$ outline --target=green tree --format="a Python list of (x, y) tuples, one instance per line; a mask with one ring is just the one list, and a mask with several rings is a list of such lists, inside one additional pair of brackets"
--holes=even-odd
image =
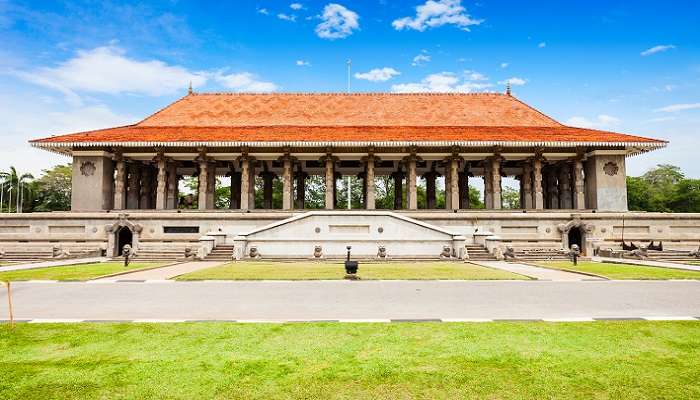
[(683, 179), (678, 182), (674, 189), (669, 202), (670, 208), (675, 212), (689, 212), (693, 213), (700, 212), (700, 179)]
[(513, 188), (505, 185), (502, 189), (502, 202), (503, 208), (508, 209), (520, 209), (520, 194), (519, 190)]
[(642, 177), (626, 177), (627, 187), (628, 209), (634, 211), (651, 211), (652, 209), (650, 199), (650, 184)]
[(71, 204), (71, 195), (72, 167), (70, 163), (66, 165), (58, 165), (50, 169), (46, 169), (42, 171), (42, 176), (30, 183), (34, 194), (32, 210), (38, 212), (61, 211), (66, 211), (70, 210)]
[(3, 209), (7, 209), (11, 212), (18, 211), (31, 211), (31, 207), (33, 195), (31, 184), (31, 180), (34, 179), (33, 175), (26, 173), (22, 174), (18, 173), (15, 167), (11, 166), (9, 171), (5, 172), (0, 172), (0, 191), (2, 191), (2, 203)]

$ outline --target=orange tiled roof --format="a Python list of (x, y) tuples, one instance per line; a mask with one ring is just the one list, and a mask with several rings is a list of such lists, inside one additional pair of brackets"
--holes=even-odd
[(495, 94), (378, 94), (194, 94), (186, 96), (134, 125), (58, 136), (32, 141), (35, 145), (70, 146), (84, 144), (164, 143), (287, 142), (463, 142), (621, 143), (664, 144), (658, 140), (597, 130), (567, 127), (509, 95)]

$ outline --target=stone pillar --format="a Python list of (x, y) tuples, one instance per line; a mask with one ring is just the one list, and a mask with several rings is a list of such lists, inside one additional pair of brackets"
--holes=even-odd
[(573, 204), (573, 208), (580, 210), (585, 209), (585, 200), (583, 168), (583, 164), (581, 158), (577, 158), (574, 162), (572, 168), (573, 181), (574, 191)]
[(241, 169), (241, 189), (240, 206), (241, 210), (250, 210), (255, 208), (254, 187), (255, 189), (255, 169), (254, 165), (255, 159), (244, 154), (240, 159)]
[(497, 155), (491, 158), (491, 163), (492, 185), (492, 195), (493, 209), (502, 209), (501, 188), (501, 157)]
[(325, 208), (330, 210), (334, 209), (335, 203), (334, 199), (335, 187), (335, 170), (334, 165), (335, 161), (329, 152), (323, 159), (324, 164), (325, 162)]
[(561, 209), (573, 209), (573, 204), (571, 182), (570, 176), (571, 168), (568, 163), (563, 163), (559, 169), (559, 205)]
[(400, 163), (398, 169), (390, 175), (394, 181), (394, 209), (399, 210), (403, 208), (403, 179), (405, 176), (404, 172), (401, 169)]
[(542, 160), (540, 157), (536, 157), (532, 160), (533, 172), (533, 205), (535, 209), (540, 210), (544, 210), (544, 200), (542, 182)]
[(167, 208), (167, 161), (165, 157), (161, 154), (156, 158), (157, 168), (157, 176), (156, 197), (156, 201), (155, 208), (158, 210), (163, 210)]
[(296, 181), (297, 182), (296, 187), (296, 208), (303, 210), (305, 207), (305, 181), (308, 176), (308, 174), (302, 170), (302, 162), (299, 162), (298, 169), (295, 175)]
[(283, 210), (293, 210), (293, 193), (292, 170), (292, 158), (287, 154), (283, 159), (283, 178), (282, 176), (283, 184)]
[(149, 209), (153, 208), (151, 203), (151, 199), (153, 188), (151, 187), (152, 183), (152, 169), (150, 165), (144, 165), (141, 169), (141, 183), (140, 198), (139, 203), (140, 209)]
[(522, 198), (521, 208), (526, 209), (533, 209), (532, 177), (532, 165), (527, 161), (523, 166), (523, 173), (521, 178), (522, 192), (521, 198)]
[(268, 210), (273, 208), (273, 182), (276, 175), (270, 171), (265, 170), (259, 174), (263, 179), (263, 208)]
[(459, 191), (459, 209), (466, 209), (470, 208), (469, 199), (469, 189), (468, 184), (469, 178), (469, 174), (467, 171), (459, 172), (459, 185), (458, 183)]
[(208, 197), (210, 192), (208, 187), (209, 185), (209, 164), (205, 157), (200, 157), (199, 164), (198, 187), (198, 210), (206, 210), (208, 205), (209, 201)]
[(557, 173), (555, 167), (550, 167), (546, 169), (547, 179), (547, 191), (548, 209), (558, 209), (559, 207), (558, 185), (557, 180)]
[(406, 176), (407, 182), (407, 208), (410, 210), (417, 210), (417, 192), (416, 181), (417, 177), (416, 172), (416, 158), (413, 154), (412, 156), (408, 157), (406, 161), (408, 166), (407, 177)]
[(452, 187), (451, 181), (450, 164), (451, 164), (449, 160), (444, 161), (444, 174), (445, 196), (444, 200), (445, 202), (445, 210), (452, 210), (452, 201), (451, 203), (452, 197), (451, 193)]
[(141, 177), (140, 164), (137, 162), (130, 162), (128, 165), (129, 174), (128, 179), (127, 206), (128, 209), (139, 209), (140, 191), (140, 181)]
[(430, 171), (424, 174), (423, 176), (426, 180), (426, 209), (436, 209), (436, 179), (439, 175), (434, 169), (435, 162), (433, 162), (433, 165)]
[(459, 178), (458, 173), (459, 163), (459, 158), (455, 156), (451, 156), (446, 159), (446, 167), (445, 184), (446, 188), (445, 195), (446, 210), (454, 210), (459, 209)]
[(376, 208), (375, 189), (375, 156), (370, 153), (366, 159), (365, 184), (366, 185), (365, 208), (369, 210), (372, 210)]
[(484, 201), (486, 209), (493, 209), (493, 188), (492, 181), (491, 164), (488, 160), (484, 160), (484, 174), (483, 178), (484, 182)]
[(127, 191), (127, 177), (126, 164), (123, 158), (119, 155), (116, 161), (116, 172), (114, 194), (114, 210), (121, 210), (126, 209)]
[(177, 164), (175, 161), (171, 161), (168, 165), (167, 180), (167, 194), (166, 209), (178, 209), (178, 189), (179, 181), (177, 173)]
[(594, 151), (589, 156), (585, 164), (585, 185), (586, 201), (588, 209), (594, 209), (602, 211), (614, 211), (618, 212), (627, 211), (627, 200), (625, 154), (610, 154), (610, 152), (600, 151)]
[(231, 181), (230, 194), (230, 209), (240, 209), (241, 207), (242, 178), (241, 172), (235, 170), (233, 162), (230, 166), (230, 173), (229, 173)]
[(105, 152), (99, 155), (94, 155), (98, 152), (91, 152), (85, 155), (79, 155), (77, 151), (73, 156), (72, 173), (72, 184), (71, 211), (90, 211), (111, 210), (114, 206), (114, 162), (111, 154)]

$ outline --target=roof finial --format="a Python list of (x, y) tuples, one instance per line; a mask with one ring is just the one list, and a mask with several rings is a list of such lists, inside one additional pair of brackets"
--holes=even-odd
[(511, 84), (512, 83), (508, 82), (506, 84), (506, 95), (510, 96), (511, 94)]
[(193, 92), (192, 81), (189, 82), (188, 94), (193, 94)]

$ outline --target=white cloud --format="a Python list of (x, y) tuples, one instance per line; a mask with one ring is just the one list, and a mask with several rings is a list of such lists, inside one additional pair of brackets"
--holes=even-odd
[(106, 46), (87, 51), (79, 51), (75, 57), (59, 64), (55, 67), (44, 67), (28, 72), (17, 72), (18, 76), (29, 82), (61, 91), (70, 99), (79, 100), (76, 91), (113, 94), (131, 93), (155, 96), (167, 95), (179, 92), (184, 93), (189, 83), (196, 87), (203, 85), (206, 81), (205, 73), (199, 72), (192, 72), (181, 66), (170, 65), (158, 60), (142, 61), (126, 57), (124, 50), (114, 46)]
[(334, 3), (329, 3), (324, 8), (323, 13), (320, 17), (322, 21), (316, 28), (315, 32), (320, 38), (332, 40), (337, 39), (344, 38), (352, 34), (354, 30), (359, 30), (359, 18), (358, 14), (341, 5)]
[(526, 84), (527, 82), (526, 80), (518, 77), (512, 77), (505, 80), (499, 81), (498, 84), (502, 85), (509, 84), (512, 86), (521, 86)]
[(282, 13), (278, 13), (280, 14), (277, 14), (277, 18), (283, 20), (292, 22), (296, 22), (296, 15), (290, 15)]
[(311, 63), (309, 61), (303, 60), (297, 60), (296, 63), (297, 66), (311, 66)]
[(659, 45), (652, 47), (641, 52), (640, 55), (643, 56), (648, 56), (663, 52), (664, 52), (671, 49), (675, 49), (677, 47), (674, 45)]
[(656, 112), (678, 112), (687, 110), (700, 109), (700, 103), (682, 103), (680, 104), (675, 104), (660, 108), (653, 110)]
[(391, 25), (397, 30), (410, 29), (422, 32), (429, 28), (439, 27), (445, 25), (454, 25), (465, 31), (469, 31), (469, 26), (482, 24), (483, 20), (474, 19), (467, 13), (465, 8), (461, 4), (461, 0), (428, 0), (423, 4), (416, 7), (416, 18), (406, 17), (394, 20)]
[(219, 71), (213, 74), (213, 79), (226, 88), (239, 92), (271, 92), (277, 90), (278, 86), (271, 82), (260, 81), (255, 74), (246, 72), (227, 74)]
[(269, 11), (265, 8), (258, 8), (257, 11), (257, 13), (265, 15), (269, 15)]
[(431, 56), (424, 53), (423, 53), (414, 57), (412, 62), (412, 66), (421, 66), (431, 61)]
[(480, 73), (475, 71), (470, 71), (468, 70), (464, 72), (466, 77), (471, 81), (483, 81), (488, 80), (488, 77)]
[(401, 73), (393, 68), (387, 67), (382, 68), (376, 68), (364, 73), (357, 73), (354, 75), (356, 79), (367, 80), (373, 82), (384, 82), (389, 80), (395, 76), (401, 75), (399, 74)]
[(392, 85), (391, 90), (398, 93), (411, 93), (434, 92), (460, 92), (467, 93), (482, 90), (492, 86), (490, 83), (479, 83), (461, 80), (456, 74), (449, 72), (442, 72), (429, 75), (417, 83), (408, 83)]
[(547, 44), (545, 43), (547, 42), (541, 42), (538, 44), (538, 48), (545, 48)]
[(509, 65), (509, 63), (504, 62), (500, 64), (500, 67), (503, 69), (507, 68)]
[(622, 122), (620, 119), (609, 115), (601, 114), (593, 119), (589, 119), (585, 117), (578, 116), (574, 116), (568, 119), (565, 123), (566, 125), (584, 128), (601, 129), (613, 127), (618, 125)]
[(304, 6), (300, 3), (291, 3), (289, 7), (294, 10), (301, 10), (303, 7)]
[(666, 117), (660, 117), (648, 119), (647, 122), (656, 123), (672, 121), (676, 120), (676, 117), (670, 116)]

